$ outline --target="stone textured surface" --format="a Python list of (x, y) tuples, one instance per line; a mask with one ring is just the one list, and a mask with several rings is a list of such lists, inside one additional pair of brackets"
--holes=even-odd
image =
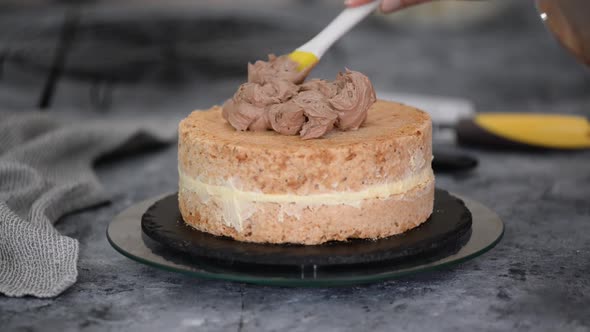
[[(61, 231), (80, 240), (79, 281), (70, 289), (55, 299), (0, 298), (0, 325), (3, 331), (94, 330), (303, 331), (388, 331), (463, 330), (590, 331), (590, 152), (492, 152), (458, 148), (441, 143), (434, 148), (466, 151), (478, 157), (481, 164), (474, 172), (462, 175), (438, 175), (436, 185), (480, 201), (495, 210), (506, 223), (506, 236), (494, 250), (474, 260), (453, 268), (366, 286), (329, 289), (296, 289), (264, 287), (194, 279), (150, 268), (131, 261), (115, 252), (105, 239), (106, 226), (115, 214), (135, 202), (176, 188), (176, 149), (169, 148), (99, 166), (99, 176), (113, 196), (112, 203), (65, 217), (57, 226)], [(577, 64), (546, 34), (530, 4), (522, 2), (522, 6), (490, 22), (452, 30), (407, 29), (374, 21), (364, 23), (343, 40), (314, 76), (333, 77), (334, 72), (346, 65), (371, 77), (380, 91), (385, 89), (467, 97), (474, 101), (480, 111), (540, 111), (590, 115), (590, 82), (588, 70)], [(189, 110), (217, 103), (232, 94), (238, 79), (210, 81), (204, 89), (197, 84), (167, 90), (155, 85), (117, 87), (110, 115), (146, 112), (168, 117), (188, 114)], [(32, 74), (15, 67), (7, 67), (0, 82), (0, 95), (13, 90), (5, 105), (14, 108), (31, 106), (21, 86), (33, 81)], [(65, 80), (59, 88), (54, 107), (88, 109), (86, 88), (78, 82)], [(331, 12), (315, 10), (307, 14), (326, 20), (332, 16)]]

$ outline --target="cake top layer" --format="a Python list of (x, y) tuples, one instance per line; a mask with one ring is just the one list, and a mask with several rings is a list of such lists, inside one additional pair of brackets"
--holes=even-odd
[(364, 74), (346, 69), (346, 73), (340, 73), (334, 81), (316, 79), (303, 83), (308, 71), (301, 72), (297, 70), (298, 65), (286, 56), (277, 57), (269, 55), (269, 61), (260, 61), (248, 65), (248, 82), (241, 85), (233, 96), (223, 104), (222, 116), (238, 131), (260, 131), (273, 130), (284, 135), (299, 135), (303, 139), (311, 139), (320, 137), (335, 128), (342, 131), (355, 130), (365, 121), (367, 112), (376, 99), (372, 84)]
[(430, 125), (430, 118), (428, 114), (415, 108), (397, 103), (378, 100), (370, 107), (366, 120), (357, 130), (345, 132), (339, 131), (332, 131), (320, 139), (312, 140), (303, 140), (296, 136), (281, 135), (273, 131), (255, 131), (243, 132), (237, 131), (221, 117), (222, 107), (216, 106), (206, 111), (194, 111), (185, 119), (181, 122), (180, 127), (181, 134), (190, 135), (189, 141), (196, 142), (200, 140), (214, 140), (219, 144), (235, 145), (237, 141), (240, 146), (250, 146), (254, 148), (279, 148), (287, 150), (303, 147), (330, 148), (330, 147), (368, 144), (372, 142), (384, 140), (390, 141), (399, 138), (416, 135), (418, 131)]
[(299, 137), (281, 135), (273, 131), (238, 132), (220, 117), (221, 108), (217, 106), (208, 111), (195, 111), (179, 124), (179, 168), (186, 176), (200, 179), (209, 184), (224, 186), (230, 184), (241, 190), (261, 192), (268, 194), (295, 194), (300, 195), (363, 190), (370, 186), (403, 181), (414, 174), (423, 173), (430, 169), (431, 151), (431, 123), (428, 114), (411, 107), (392, 102), (378, 101), (369, 110), (367, 120), (358, 130), (345, 132), (333, 131), (319, 139), (303, 140)]

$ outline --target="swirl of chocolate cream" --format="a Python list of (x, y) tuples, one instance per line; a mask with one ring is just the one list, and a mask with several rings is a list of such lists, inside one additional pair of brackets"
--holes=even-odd
[(301, 131), (302, 127), (306, 120), (304, 113), (304, 109), (291, 100), (285, 103), (270, 105), (268, 112), (269, 119), (272, 129), (277, 132), (284, 135), (296, 135)]
[(330, 105), (338, 112), (338, 118), (337, 127), (341, 130), (357, 130), (366, 119), (368, 110), (372, 104), (376, 101), (376, 95), (371, 83), (366, 76), (358, 72), (351, 71), (347, 69), (345, 73), (339, 73), (334, 83), (338, 87), (336, 95), (329, 99)]
[(308, 75), (309, 71), (297, 71), (298, 64), (291, 60), (285, 55), (277, 57), (271, 53), (268, 57), (269, 61), (257, 61), (253, 64), (248, 63), (248, 82), (263, 84), (271, 80), (279, 79), (288, 81), (297, 84), (302, 83)]
[(267, 126), (265, 106), (260, 100), (261, 98), (254, 100), (249, 94), (253, 93), (256, 88), (252, 83), (246, 83), (241, 85), (233, 97), (224, 103), (222, 111), (222, 116), (236, 129), (242, 131), (250, 130), (254, 131), (261, 130), (266, 130)]
[(321, 137), (326, 133), (333, 129), (334, 125), (338, 119), (338, 115), (335, 110), (331, 108), (328, 100), (321, 92), (314, 90), (302, 91), (292, 99), (296, 104), (304, 109), (304, 113), (307, 118), (307, 122), (305, 122), (300, 133), (302, 139), (308, 139)]
[(262, 131), (272, 128), (269, 119), (267, 107), (286, 102), (299, 91), (298, 86), (288, 81), (287, 80), (270, 80), (264, 84), (259, 84), (250, 82), (242, 84), (232, 98), (224, 103), (222, 115), (232, 126), (238, 130), (245, 131), (245, 130)]
[(297, 64), (285, 56), (276, 57), (270, 54), (268, 62), (259, 61), (248, 65), (248, 82), (241, 85), (233, 97), (224, 103), (222, 115), (236, 130), (262, 131), (271, 129), (283, 135), (295, 135), (299, 133), (302, 139), (318, 138), (336, 127), (342, 130), (356, 130), (365, 121), (368, 109), (376, 100), (373, 88), (367, 77), (360, 73), (348, 70), (340, 75), (332, 82), (316, 79), (300, 85), (307, 76), (307, 72), (297, 72)]
[(330, 82), (325, 80), (317, 79), (313, 79), (307, 82), (306, 82), (301, 85), (301, 91), (307, 91), (314, 90), (319, 92), (327, 98), (331, 98), (335, 96), (339, 92), (338, 87), (334, 82)]

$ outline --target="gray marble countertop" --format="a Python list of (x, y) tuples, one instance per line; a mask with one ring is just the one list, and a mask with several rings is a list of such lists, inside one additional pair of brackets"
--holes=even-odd
[[(473, 172), (460, 175), (437, 175), (437, 186), (477, 200), (494, 210), (505, 221), (505, 236), (495, 249), (473, 260), (448, 269), (363, 286), (313, 289), (267, 287), (219, 281), (201, 280), (151, 268), (125, 258), (110, 247), (105, 236), (106, 227), (117, 213), (140, 200), (175, 190), (177, 183), (175, 146), (171, 146), (98, 165), (98, 175), (112, 196), (111, 203), (66, 216), (58, 224), (59, 231), (80, 241), (79, 282), (58, 297), (50, 299), (0, 297), (0, 330), (34, 331), (64, 330), (221, 331), (453, 331), (457, 330), (590, 331), (590, 151), (566, 152), (497, 152), (461, 148), (441, 142), (436, 148), (464, 151), (477, 156), (481, 165)], [(542, 28), (531, 6), (523, 4), (488, 22), (453, 29), (407, 28), (374, 20), (364, 23), (338, 44), (333, 57), (318, 67), (317, 76), (331, 77), (345, 65), (370, 75), (378, 89), (453, 96), (471, 99), (479, 111), (538, 111), (590, 115), (590, 79), (588, 71), (568, 56)], [(154, 117), (181, 117), (194, 107), (206, 107), (227, 97), (238, 82), (237, 78), (210, 80), (206, 84), (186, 82), (171, 89), (155, 83), (116, 85), (110, 110), (96, 110), (87, 99), (88, 84), (65, 77), (59, 86), (51, 112), (79, 112), (104, 116), (148, 114)], [(34, 108), (30, 94), (39, 84), (36, 74), (16, 66), (5, 66), (0, 83), (0, 105), (14, 109)], [(314, 13), (301, 11), (328, 20), (333, 12)]]

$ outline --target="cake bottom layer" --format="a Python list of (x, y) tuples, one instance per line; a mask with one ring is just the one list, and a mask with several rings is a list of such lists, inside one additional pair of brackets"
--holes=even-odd
[(189, 190), (182, 190), (179, 194), (179, 207), (185, 222), (198, 230), (221, 236), (228, 236), (240, 241), (266, 243), (294, 243), (312, 245), (334, 240), (342, 241), (353, 238), (363, 238), (376, 239), (402, 233), (416, 227), (426, 221), (432, 212), (434, 197), (434, 178), (402, 194), (392, 195), (386, 199), (372, 198), (363, 200), (360, 207), (344, 205), (316, 205), (296, 208), (297, 210), (286, 208), (283, 204), (270, 202), (252, 202), (250, 208), (254, 211), (242, 224), (241, 230), (226, 225), (220, 217), (223, 207), (212, 200), (203, 203), (198, 194)]

